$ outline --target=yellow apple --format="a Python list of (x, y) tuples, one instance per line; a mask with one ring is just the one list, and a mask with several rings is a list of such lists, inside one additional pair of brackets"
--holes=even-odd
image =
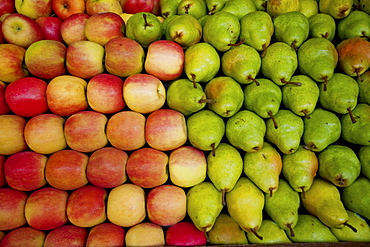
[(161, 226), (158, 225), (151, 222), (142, 222), (128, 229), (128, 230), (125, 237), (125, 242), (126, 246), (163, 246), (165, 245), (165, 241), (164, 232)]
[(21, 14), (25, 15), (33, 19), (37, 19), (39, 17), (46, 16), (50, 16), (52, 13), (52, 0), (15, 0), (15, 7), (17, 12)]
[(0, 155), (11, 155), (21, 151), (25, 151), (28, 147), (25, 140), (24, 135), (24, 130), (27, 120), (24, 118), (16, 115), (12, 115), (0, 115)]

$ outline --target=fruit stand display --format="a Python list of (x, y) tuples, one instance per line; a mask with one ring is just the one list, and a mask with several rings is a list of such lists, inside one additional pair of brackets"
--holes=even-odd
[(1, 0), (0, 8), (0, 246), (201, 246), (208, 245), (341, 246), (369, 246), (370, 239), (370, 0), (40, 0)]

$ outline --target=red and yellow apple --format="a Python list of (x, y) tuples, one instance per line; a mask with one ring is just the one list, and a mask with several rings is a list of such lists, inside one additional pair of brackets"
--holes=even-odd
[(87, 40), (85, 33), (85, 25), (87, 20), (90, 16), (88, 14), (84, 13), (77, 13), (72, 15), (67, 18), (62, 22), (60, 30), (63, 41), (68, 45), (72, 44), (74, 42), (78, 41)]
[(46, 233), (43, 231), (28, 226), (25, 226), (18, 228), (11, 231), (6, 235), (4, 237), (1, 241), (0, 244), (1, 247), (15, 247), (24, 246), (43, 247), (43, 244), (45, 239)]
[(1, 1), (0, 2), (0, 16), (4, 15), (2, 14), (10, 13), (14, 13), (16, 11), (15, 8), (15, 1), (13, 0), (3, 0)]
[(0, 81), (7, 83), (9, 83), (26, 76), (29, 74), (27, 69), (23, 68), (24, 60), (26, 49), (18, 45), (12, 44), (0, 44)]
[(10, 109), (5, 100), (5, 89), (7, 84), (3, 83), (5, 82), (0, 81), (0, 115), (8, 114), (10, 111)]
[(15, 0), (15, 7), (17, 12), (21, 14), (25, 15), (33, 19), (37, 19), (38, 17), (45, 16), (50, 16), (52, 13), (52, 0)]
[(146, 118), (143, 114), (133, 111), (128, 110), (119, 112), (111, 116), (108, 120), (106, 128), (106, 133), (108, 140), (112, 146), (122, 150), (128, 151), (132, 151), (140, 148), (145, 145), (145, 126)]
[(151, 222), (142, 222), (138, 224), (134, 226), (133, 226), (127, 230), (125, 238), (125, 245), (128, 246), (165, 246), (165, 240), (164, 231), (161, 226)]
[(122, 227), (109, 222), (105, 222), (92, 227), (90, 230), (87, 238), (86, 247), (107, 246), (124, 246), (125, 233), (125, 229)]
[(26, 150), (28, 147), (24, 137), (24, 129), (27, 121), (25, 118), (15, 115), (9, 114), (7, 115), (0, 115), (0, 155), (10, 155)]
[(65, 150), (58, 151), (49, 156), (48, 160), (45, 167), (45, 177), (48, 184), (55, 188), (62, 190), (74, 190), (83, 186), (88, 183), (86, 172), (89, 156), (83, 153), (74, 150), (64, 149)]
[(70, 16), (74, 14), (83, 13), (85, 13), (85, 0), (52, 0), (52, 9), (55, 14), (62, 20), (66, 19)]
[(61, 226), (50, 231), (46, 236), (43, 247), (53, 247), (70, 246), (68, 247), (75, 246), (79, 246), (81, 247), (86, 245), (86, 242), (88, 234), (88, 230), (87, 228), (79, 227), (71, 224), (68, 224)]
[(6, 231), (18, 228), (26, 224), (25, 211), (25, 206), (28, 195), (26, 192), (10, 188), (0, 188), (0, 231)]
[(41, 27), (43, 34), (43, 39), (49, 40), (53, 40), (61, 42), (63, 42), (63, 39), (61, 35), (61, 26), (63, 22), (59, 17), (53, 16), (44, 16), (40, 17), (35, 20)]
[(140, 12), (152, 12), (154, 8), (154, 1), (152, 0), (120, 0), (123, 12), (126, 13), (134, 14)]
[(119, 1), (120, 0), (86, 0), (86, 13), (92, 16), (93, 15), (98, 13), (107, 12), (111, 12), (119, 15), (122, 14), (122, 7)]

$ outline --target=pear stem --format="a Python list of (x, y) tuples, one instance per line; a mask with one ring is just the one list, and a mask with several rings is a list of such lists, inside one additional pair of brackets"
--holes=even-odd
[(272, 120), (274, 124), (275, 129), (279, 128), (278, 127), (277, 121), (276, 120), (274, 116), (271, 111), (268, 111), (268, 114)]
[(191, 74), (193, 86), (195, 88), (197, 88), (196, 81), (195, 83), (196, 75), (192, 73)]
[(328, 77), (326, 76), (323, 78), (324, 82), (324, 89), (322, 90), (327, 91)]
[(260, 86), (260, 83), (257, 81), (259, 80), (257, 80), (250, 75), (248, 75), (247, 79), (250, 80), (251, 80), (257, 85), (255, 86)]
[(301, 111), (305, 116), (307, 119), (310, 119), (309, 113), (307, 109), (305, 109)]
[(251, 231), (258, 239), (263, 240), (263, 237), (259, 235), (255, 229), (250, 229)]
[(350, 116), (352, 123), (356, 123), (357, 122), (354, 116), (353, 115), (352, 110), (349, 106), (349, 108), (347, 108), (349, 116)]
[(211, 99), (201, 98), (203, 99), (201, 99), (197, 102), (202, 103), (208, 103), (212, 104), (216, 102), (215, 101)]
[(304, 145), (303, 146), (304, 149), (308, 150), (312, 150), (318, 148), (312, 143), (310, 146)]
[(303, 191), (301, 192), (302, 194), (302, 198), (305, 199), (306, 199), (306, 195), (305, 190), (303, 185), (302, 187), (299, 188)]
[(211, 144), (212, 152), (212, 156), (215, 157), (216, 156), (215, 149), (215, 143), (213, 143)]
[(329, 33), (327, 32), (324, 32), (326, 33), (320, 36), (327, 39), (329, 37)]
[(292, 227), (292, 223), (289, 223), (287, 224), (286, 225), (289, 230), (290, 234), (291, 237), (295, 237), (295, 234)]
[(347, 222), (345, 222), (344, 225), (350, 228), (353, 232), (357, 232), (357, 229), (353, 226), (351, 225)]
[(148, 23), (147, 19), (147, 15), (145, 14), (143, 14), (143, 18), (145, 23), (144, 24), (144, 28), (145, 28), (149, 26), (150, 26), (152, 25)]
[(293, 84), (299, 86), (301, 86), (301, 83), (297, 82), (291, 82), (284, 79), (286, 78), (282, 78), (280, 81), (283, 83), (288, 84)]
[(358, 78), (362, 83), (364, 80), (361, 75), (360, 72), (362, 69), (363, 68), (357, 68), (355, 71), (356, 74)]
[(226, 194), (226, 190), (224, 189), (221, 190), (222, 194), (222, 205), (225, 206), (226, 206), (226, 199), (225, 201)]
[(245, 40), (244, 38), (242, 39), (237, 43), (233, 44), (229, 43), (231, 44), (228, 44), (228, 46), (239, 46), (243, 44)]
[(270, 187), (269, 189), (269, 193), (270, 199), (273, 195), (273, 190), (277, 188), (275, 187)]
[(261, 56), (262, 59), (266, 54), (267, 52), (267, 45), (265, 44), (262, 45), (263, 50), (260, 56)]
[(208, 12), (208, 15), (213, 15), (215, 13), (217, 6), (218, 5), (213, 5), (212, 9)]
[(297, 41), (295, 40), (294, 40), (291, 45), (291, 46), (296, 52), (298, 50), (298, 46), (296, 45)]

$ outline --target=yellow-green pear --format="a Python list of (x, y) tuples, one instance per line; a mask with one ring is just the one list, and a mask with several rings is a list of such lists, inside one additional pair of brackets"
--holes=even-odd
[(357, 230), (356, 232), (349, 228), (345, 227), (339, 229), (337, 228), (329, 228), (339, 241), (348, 242), (369, 242), (370, 240), (370, 229), (369, 225), (365, 219), (358, 214), (352, 211), (348, 210), (347, 211), (349, 217), (348, 222), (351, 226), (352, 226)]
[(334, 18), (337, 19), (342, 19), (348, 16), (352, 9), (353, 4), (354, 0), (320, 0), (319, 3), (319, 12), (329, 14)]
[(251, 232), (247, 232), (247, 236), (249, 243), (254, 244), (285, 244), (293, 242), (287, 237), (287, 236), (285, 231), (276, 224), (276, 223), (269, 219), (264, 219), (259, 230), (259, 234), (263, 236), (262, 240), (257, 237), (252, 233)]
[(267, 13), (271, 15), (272, 18), (274, 18), (284, 13), (290, 12), (293, 11), (299, 11), (299, 0), (268, 0), (266, 9)]

